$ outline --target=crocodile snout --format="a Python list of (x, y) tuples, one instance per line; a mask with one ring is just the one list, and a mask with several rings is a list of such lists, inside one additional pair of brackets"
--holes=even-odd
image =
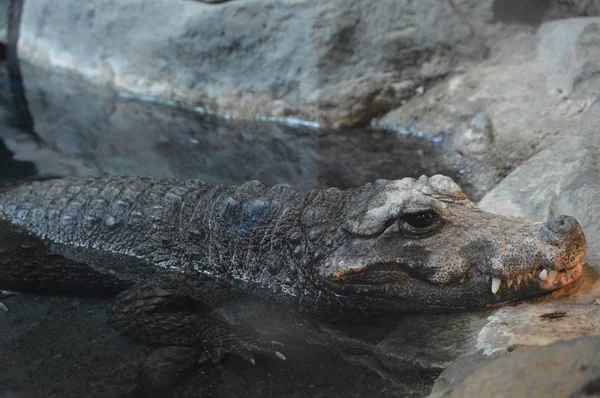
[(574, 242), (585, 241), (583, 232), (579, 224), (576, 219), (570, 216), (560, 215), (551, 219), (541, 226), (541, 234), (544, 241), (549, 244), (557, 246), (565, 243), (566, 242)]

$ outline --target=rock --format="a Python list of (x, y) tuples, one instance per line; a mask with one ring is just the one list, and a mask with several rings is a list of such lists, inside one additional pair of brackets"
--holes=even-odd
[(543, 24), (539, 30), (538, 35), (540, 40), (538, 49), (540, 58), (548, 73), (547, 82), (548, 91), (553, 94), (563, 95), (568, 97), (575, 96), (582, 96), (586, 97), (600, 95), (600, 52), (600, 18), (575, 18), (567, 20), (560, 20)]
[(391, 88), (393, 92), (394, 97), (401, 100), (410, 98), (415, 95), (416, 91), (418, 87), (418, 83), (412, 80), (405, 80), (400, 82), (391, 84)]
[(336, 124), (362, 123), (383, 109), (398, 105), (392, 97), (378, 96), (388, 83), (384, 76), (393, 73), (399, 76), (389, 84), (405, 80), (434, 79), (444, 75), (462, 59), (482, 58), (481, 41), (463, 21), (469, 19), (486, 23), (492, 20), (491, 1), (455, 0), (456, 7), (437, 1), (384, 0), (367, 5), (358, 0), (311, 1), (281, 0), (267, 4), (258, 0), (241, 0), (215, 4), (192, 1), (136, 1), (99, 0), (82, 5), (75, 0), (50, 3), (42, 0), (28, 0), (24, 5), (19, 50), (23, 58), (40, 65), (65, 69), (102, 84), (110, 84), (118, 90), (180, 103), (189, 106), (199, 106), (240, 117), (270, 116), (281, 111), (283, 102), (289, 115)]
[(455, 139), (455, 147), (458, 152), (466, 157), (478, 160), (491, 155), (490, 150), (492, 149), (494, 139), (492, 122), (485, 112), (478, 112), (471, 120), (467, 129), (458, 134)]
[[(393, 82), (398, 78), (393, 74), (375, 74), (362, 77), (352, 81), (338, 84), (330, 88), (319, 90), (315, 93), (313, 101), (316, 108), (316, 120), (323, 124), (336, 126), (350, 126), (368, 122), (378, 114), (393, 107), (401, 105), (402, 100), (408, 97), (406, 91), (399, 93), (393, 86)], [(406, 96), (398, 98), (398, 94)]]
[(434, 385), (430, 398), (447, 397), (528, 397), (532, 398), (543, 397), (580, 397), (599, 396), (600, 390), (600, 337), (583, 337), (517, 352), (495, 359), (479, 355), (462, 358), (443, 372)]
[(0, 43), (6, 44), (8, 40), (8, 29), (9, 11), (10, 1), (4, 1), (0, 3)]
[[(572, 286), (544, 298), (540, 301), (500, 309), (488, 317), (488, 323), (477, 333), (477, 350), (486, 355), (502, 354), (519, 348), (545, 345), (575, 337), (593, 335), (600, 335), (600, 328), (596, 327), (600, 322), (600, 308), (594, 304), (595, 298), (600, 296), (600, 284), (595, 282), (598, 276), (597, 272), (588, 270), (584, 280), (580, 282), (576, 286)], [(572, 297), (565, 297), (569, 292)]]
[(595, 264), (600, 263), (600, 201), (596, 198), (600, 197), (600, 172), (599, 167), (600, 147), (599, 143), (600, 135), (591, 138), (571, 137), (544, 150), (521, 165), (485, 196), (479, 203), (480, 208), (493, 213), (526, 217), (540, 221), (544, 221), (556, 215), (565, 214), (573, 216), (578, 220), (584, 231), (588, 244), (588, 263)]

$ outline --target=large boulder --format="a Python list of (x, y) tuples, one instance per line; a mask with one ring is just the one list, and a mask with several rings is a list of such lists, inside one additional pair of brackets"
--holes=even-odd
[[(367, 4), (358, 0), (279, 0), (266, 3), (260, 0), (240, 0), (218, 4), (189, 1), (98, 0), (81, 3), (75, 0), (55, 2), (28, 0), (24, 6), (19, 47), (21, 57), (38, 64), (63, 68), (85, 76), (99, 83), (111, 84), (120, 90), (212, 109), (242, 117), (295, 115), (332, 124), (351, 124), (363, 122), (384, 109), (399, 105), (404, 98), (387, 93), (389, 86), (407, 79), (427, 81), (445, 75), (462, 58), (480, 57), (486, 53), (467, 20), (491, 22), (491, 1), (456, 0), (452, 2), (395, 0), (384, 0)], [(356, 89), (342, 90), (348, 84)], [(331, 98), (332, 92), (343, 98)]]

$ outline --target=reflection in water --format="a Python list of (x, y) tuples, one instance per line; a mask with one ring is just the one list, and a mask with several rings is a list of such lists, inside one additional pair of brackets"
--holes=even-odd
[[(349, 188), (380, 178), (393, 179), (409, 176), (417, 177), (423, 174), (445, 173), (460, 181), (461, 177), (445, 160), (439, 145), (412, 137), (402, 137), (393, 132), (366, 130), (317, 130), (307, 127), (260, 121), (235, 121), (178, 108), (121, 97), (109, 89), (98, 88), (60, 75), (52, 75), (31, 67), (22, 66), (26, 84), (25, 89), (30, 111), (35, 121), (36, 132), (42, 143), (38, 150), (33, 150), (26, 137), (11, 132), (0, 136), (19, 157), (45, 165), (39, 169), (42, 175), (129, 174), (181, 178), (197, 178), (209, 183), (235, 185), (256, 178), (267, 184), (288, 183), (299, 188), (330, 187)], [(57, 162), (48, 162), (50, 156)]]

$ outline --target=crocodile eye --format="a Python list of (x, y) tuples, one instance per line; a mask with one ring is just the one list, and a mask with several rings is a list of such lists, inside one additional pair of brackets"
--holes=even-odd
[(424, 211), (408, 214), (404, 214), (399, 220), (400, 227), (406, 234), (423, 237), (425, 235), (429, 235), (437, 231), (442, 225), (442, 221), (437, 213), (433, 211)]
[(433, 212), (419, 212), (421, 213), (407, 214), (402, 217), (402, 218), (407, 224), (413, 228), (418, 229), (422, 229), (427, 228), (435, 224), (437, 220), (436, 214)]

